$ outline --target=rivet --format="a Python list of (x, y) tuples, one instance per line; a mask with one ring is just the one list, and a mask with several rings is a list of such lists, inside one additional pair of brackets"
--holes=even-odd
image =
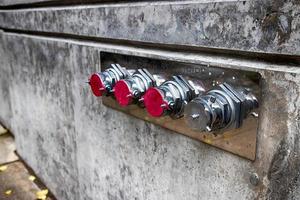
[(257, 186), (259, 183), (259, 177), (257, 173), (253, 173), (251, 174), (249, 180), (250, 178), (250, 182), (253, 186)]

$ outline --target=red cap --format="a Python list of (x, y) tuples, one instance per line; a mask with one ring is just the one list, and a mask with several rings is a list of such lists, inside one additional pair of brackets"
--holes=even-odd
[(115, 84), (114, 91), (115, 96), (118, 102), (121, 106), (125, 106), (129, 105), (132, 101), (133, 95), (131, 91), (129, 86), (125, 80), (120, 80)]
[(95, 73), (91, 75), (89, 82), (91, 89), (94, 95), (100, 97), (98, 96), (102, 96), (104, 91), (106, 90), (102, 80), (99, 74), (97, 73)]
[(143, 97), (144, 99), (144, 103), (148, 113), (152, 116), (155, 117), (159, 117), (163, 115), (164, 110), (168, 108), (168, 104), (164, 99), (164, 97), (162, 93), (159, 89), (153, 87), (148, 89)]

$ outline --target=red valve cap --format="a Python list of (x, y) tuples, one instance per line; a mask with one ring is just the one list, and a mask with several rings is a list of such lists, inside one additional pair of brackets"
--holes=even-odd
[(103, 95), (103, 92), (106, 90), (102, 80), (99, 74), (97, 73), (95, 73), (91, 75), (89, 82), (91, 89), (94, 95), (98, 97)]
[(131, 103), (133, 99), (133, 95), (131, 91), (129, 86), (126, 81), (122, 80), (121, 80), (117, 82), (114, 88), (114, 93), (116, 98), (118, 102), (121, 106), (127, 106)]
[(164, 99), (162, 92), (158, 89), (153, 87), (148, 89), (143, 97), (144, 99), (144, 103), (148, 113), (152, 116), (155, 117), (159, 117), (163, 115), (165, 109), (168, 109), (168, 104)]

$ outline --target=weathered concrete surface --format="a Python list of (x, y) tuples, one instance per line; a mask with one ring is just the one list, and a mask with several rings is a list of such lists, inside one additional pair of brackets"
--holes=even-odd
[[(29, 7), (36, 6), (36, 5), (45, 7), (48, 6), (55, 6), (65, 4), (81, 4), (96, 3), (100, 4), (101, 3), (108, 3), (106, 2), (115, 3), (113, 2), (117, 3), (121, 1), (119, 0), (74, 0), (0, 0), (0, 7), (5, 8), (11, 8), (11, 6), (17, 6), (15, 7), (13, 8), (19, 8), (18, 6), (22, 6), (26, 5), (26, 7)], [(202, 0), (202, 2), (217, 2), (220, 0)], [(188, 2), (194, 1), (198, 1), (196, 0), (180, 0), (183, 1), (190, 1)], [(139, 0), (140, 2), (143, 1), (149, 1), (147, 0)], [(162, 1), (169, 1), (167, 0), (159, 0)], [(152, 0), (155, 1), (159, 1), (157, 0)], [(229, 1), (227, 0), (222, 0), (225, 1)], [(127, 0), (122, 0), (125, 1)]]
[[(22, 4), (40, 3), (41, 2), (49, 2), (49, 0), (0, 0), (0, 6), (8, 6)], [(54, 1), (56, 0), (52, 0)]]
[[(12, 8), (17, 8), (24, 7), (24, 6), (28, 8), (32, 7), (36, 7), (36, 6), (40, 7), (55, 6), (69, 4), (82, 4), (95, 3), (120, 2), (120, 0), (75, 0), (0, 0), (0, 7), (5, 8), (3, 9)], [(217, 0), (208, 0), (211, 1), (219, 1)], [(184, 1), (191, 1), (189, 0), (181, 0)], [(142, 1), (148, 1), (146, 0), (139, 0)], [(161, 0), (164, 1), (168, 1), (166, 0)]]
[(121, 3), (112, 5), (108, 4), (85, 6), (58, 7), (16, 10), (8, 10), (0, 12), (0, 21), (1, 27), (10, 29), (25, 30), (53, 33), (61, 33), (84, 36), (142, 42), (168, 45), (186, 45), (196, 47), (206, 47), (213, 48), (232, 49), (255, 52), (272, 53), (296, 55), (300, 55), (300, 41), (299, 37), (300, 31), (300, 20), (299, 15), (300, 9), (299, 0), (293, 0), (284, 1), (272, 0), (226, 1), (210, 1), (206, 0), (202, 2), (197, 1), (159, 2)]
[[(10, 79), (9, 81), (10, 69), (8, 58), (9, 57), (3, 56), (1, 56), (0, 63), (1, 67), (0, 80), (0, 97), (1, 101), (0, 106), (1, 113), (0, 118), (0, 123), (5, 123), (8, 127), (6, 128), (11, 128), (9, 127), (10, 123), (10, 120), (12, 116), (11, 104), (10, 100), (9, 87)], [(4, 47), (2, 42), (1, 41), (0, 44), (0, 55), (5, 55), (5, 52)], [(2, 41), (2, 34), (0, 34), (1, 40)]]
[[(44, 53), (52, 50), (37, 46), (33, 47), (38, 54), (31, 54), (32, 51), (24, 46), (13, 41), (14, 40), (1, 40), (1, 45), (5, 44), (3, 52), (8, 55), (2, 57), (7, 58), (7, 62), (1, 66), (1, 73), (8, 70), (11, 72), (6, 74), (4, 88), (9, 91), (9, 101), (12, 105), (11, 109), (4, 107), (1, 110), (1, 118), (5, 124), (17, 135), (16, 140), (19, 151), (30, 165), (34, 167), (45, 180), (52, 180), (48, 182), (49, 187), (55, 190), (60, 198), (65, 199), (69, 194), (78, 194), (77, 185), (77, 168), (72, 166), (76, 161), (76, 154), (72, 153), (71, 149), (76, 149), (74, 130), (74, 118), (73, 109), (71, 104), (73, 96), (70, 94), (71, 90), (64, 89), (64, 87), (69, 88), (70, 86), (71, 69), (66, 67), (64, 60), (64, 52), (55, 58), (46, 56)], [(74, 184), (67, 184), (62, 187), (60, 183), (68, 183), (64, 180), (74, 180)], [(6, 118), (6, 113), (12, 112), (13, 118)], [(56, 81), (61, 74), (65, 79), (60, 82)], [(9, 56), (10, 49), (14, 49), (16, 54)], [(40, 171), (38, 166), (42, 166), (47, 173)], [(42, 74), (52, 79), (41, 79)], [(31, 62), (31, 67), (26, 67), (29, 59)], [(39, 93), (41, 96), (32, 97), (34, 93)], [(43, 68), (34, 68), (35, 65), (43, 66)], [(44, 92), (37, 85), (43, 85)], [(29, 85), (34, 85), (38, 87), (33, 88)], [(5, 95), (3, 101), (6, 101), (7, 97)], [(47, 69), (50, 74), (45, 74)], [(64, 91), (64, 95), (59, 93)], [(18, 83), (16, 85), (12, 82)], [(15, 87), (17, 85), (21, 87)], [(53, 149), (53, 151), (48, 150)]]
[[(6, 33), (1, 33), (1, 43), (3, 49), (0, 54), (1, 62), (0, 73), (9, 71), (6, 76), (10, 106), (0, 111), (0, 116), (15, 134), (18, 151), (59, 199), (200, 199), (297, 199), (297, 177), (300, 167), (299, 147), (300, 91), (300, 68), (278, 65), (255, 61), (236, 60), (193, 53), (170, 52), (114, 45), (101, 44)], [(260, 72), (262, 76), (263, 98), (261, 104), (261, 113), (256, 162), (252, 162), (153, 125), (105, 107), (93, 96), (85, 82), (91, 73), (100, 69), (100, 51), (106, 51), (173, 60), (227, 67), (250, 69)], [(260, 178), (259, 184), (255, 186), (251, 185), (249, 179), (252, 173), (257, 173)], [(0, 101), (8, 99), (0, 95)], [(10, 113), (10, 118), (6, 118), (6, 113)]]

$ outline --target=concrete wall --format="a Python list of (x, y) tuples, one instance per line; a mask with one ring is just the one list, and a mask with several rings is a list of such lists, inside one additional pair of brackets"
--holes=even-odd
[[(258, 25), (258, 31), (253, 36), (246, 27), (251, 27), (249, 16), (263, 20), (272, 1), (221, 1), (189, 2), (178, 2), (100, 4), (85, 6), (51, 7), (1, 10), (0, 15), (0, 25), (4, 31), (0, 31), (0, 84), (0, 120), (15, 134), (18, 152), (42, 179), (58, 199), (182, 199), (299, 199), (299, 179), (300, 159), (299, 154), (300, 106), (300, 69), (297, 64), (299, 59), (299, 38), (298, 27), (299, 19), (294, 11), (299, 8), (297, 1), (288, 1), (277, 6), (287, 15), (290, 34), (283, 42), (279, 42), (280, 34), (270, 26)], [(101, 104), (101, 100), (93, 97), (88, 86), (85, 82), (91, 73), (100, 70), (100, 51), (132, 55), (228, 68), (245, 69), (259, 72), (262, 76), (262, 86), (263, 90), (257, 149), (257, 159), (253, 162), (247, 160), (108, 108)], [(246, 31), (245, 39), (240, 41), (240, 35), (235, 28), (224, 28), (225, 35), (212, 28), (223, 23), (210, 14), (210, 10), (219, 9), (218, 15), (224, 20), (226, 8), (239, 11), (228, 16), (229, 21), (236, 19), (234, 27), (239, 27)], [(198, 26), (201, 22), (193, 10), (206, 13), (217, 21), (211, 21), (212, 29), (207, 29), (213, 40), (198, 38), (203, 26)], [(132, 21), (137, 25), (133, 27), (122, 24), (132, 19), (131, 15), (144, 12), (144, 22)], [(161, 21), (165, 13), (178, 19), (176, 28), (167, 27), (166, 21)], [(250, 178), (258, 174), (259, 180), (257, 185), (250, 184)], [(266, 53), (279, 58), (280, 62), (272, 63)], [(259, 4), (261, 7), (259, 12), (252, 12)], [(284, 19), (276, 14), (276, 22)], [(264, 46), (259, 46), (260, 41), (267, 41)], [(154, 18), (150, 18), (154, 14), (158, 15)], [(178, 26), (184, 22), (186, 26)], [(273, 40), (265, 39), (272, 36)]]
[(167, 1), (130, 3), (104, 4), (89, 6), (74, 6), (54, 8), (49, 9), (45, 8), (10, 10), (0, 13), (0, 23), (3, 28), (36, 31), (51, 33), (61, 33), (84, 36), (101, 38), (107, 40), (109, 39), (153, 43), (168, 45), (181, 45), (193, 47), (220, 48), (226, 49), (245, 50), (253, 52), (275, 53), (296, 55), (300, 53), (299, 49), (300, 41), (298, 36), (300, 33), (300, 19), (298, 15), (300, 9), (299, 2), (294, 0), (284, 1), (273, 1), (269, 0), (257, 1), (214, 1), (206, 0), (204, 1), (181, 1), (171, 3)]

